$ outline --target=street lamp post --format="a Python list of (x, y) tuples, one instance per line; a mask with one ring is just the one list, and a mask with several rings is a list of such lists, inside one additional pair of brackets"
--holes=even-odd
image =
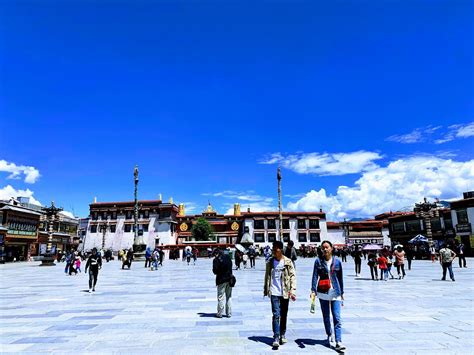
[(439, 217), (439, 211), (436, 203), (432, 203), (428, 202), (427, 198), (425, 197), (423, 202), (417, 203), (415, 205), (414, 211), (417, 218), (422, 218), (425, 224), (426, 228), (426, 232), (430, 245), (432, 242), (432, 237), (431, 218), (435, 217)]
[(43, 207), (42, 209), (46, 216), (45, 222), (46, 221), (48, 225), (48, 240), (46, 253), (43, 257), (41, 266), (55, 266), (54, 259), (53, 255), (51, 254), (52, 244), (52, 239), (54, 222), (58, 219), (58, 213), (64, 209), (58, 208), (54, 205), (54, 201), (52, 201), (50, 207)]

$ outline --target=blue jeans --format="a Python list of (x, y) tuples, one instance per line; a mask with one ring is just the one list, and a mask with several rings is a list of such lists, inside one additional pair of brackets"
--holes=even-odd
[(443, 280), (446, 279), (446, 273), (448, 269), (451, 280), (454, 280), (454, 274), (452, 268), (452, 262), (448, 262), (450, 263), (442, 263), (443, 273)]
[(341, 301), (329, 301), (319, 299), (320, 303), (323, 317), (324, 324), (327, 336), (330, 336), (332, 333), (331, 326), (330, 313), (332, 313), (334, 326), (334, 330), (336, 342), (341, 342), (341, 338), (342, 328), (340, 312), (341, 308)]
[(286, 331), (287, 321), (287, 315), (288, 311), (289, 299), (285, 299), (280, 296), (271, 296), (272, 314), (272, 326), (274, 338), (278, 338), (285, 335)]

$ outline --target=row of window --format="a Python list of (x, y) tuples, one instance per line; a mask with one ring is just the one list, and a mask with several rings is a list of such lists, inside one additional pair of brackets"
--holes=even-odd
[[(271, 243), (277, 240), (277, 234), (275, 233), (267, 233), (267, 240), (265, 240), (265, 233), (254, 233), (254, 239), (255, 243), (260, 243), (267, 242)], [(314, 243), (321, 242), (320, 235), (319, 233), (309, 233), (309, 236), (310, 242)], [(298, 233), (298, 242), (303, 243), (309, 242), (308, 241), (308, 234), (306, 233)], [(283, 233), (283, 242), (287, 243), (290, 239), (290, 233)]]
[[(313, 219), (315, 220), (311, 219), (310, 218), (309, 223), (307, 223), (308, 220), (302, 219), (298, 219), (297, 222), (297, 228), (300, 229), (307, 229), (308, 224), (309, 224), (309, 229), (318, 229), (320, 228), (319, 224), (319, 220)], [(260, 230), (265, 228), (265, 220), (254, 220), (254, 229)], [(275, 219), (268, 219), (270, 220), (266, 220), (267, 227), (266, 229), (276, 229), (277, 225), (277, 220)], [(290, 229), (289, 219), (285, 219), (282, 221), (283, 229)]]
[[(115, 211), (111, 212), (92, 212), (91, 217), (92, 220), (106, 220), (110, 219), (114, 220), (117, 219), (117, 213), (118, 212)], [(148, 219), (150, 215), (149, 210), (144, 210), (146, 211), (139, 211), (138, 218), (141, 219)], [(167, 210), (164, 210), (160, 212), (159, 218), (169, 218), (171, 215), (171, 211)], [(125, 215), (126, 219), (133, 219), (134, 217), (134, 211), (132, 210), (127, 210), (129, 211), (125, 211)]]
[[(422, 232), (422, 224), (423, 226), (423, 230), (427, 230), (424, 221), (421, 220), (412, 220), (414, 221), (398, 222), (392, 224), (392, 232)], [(431, 229), (434, 231), (439, 231), (443, 230), (440, 218), (432, 218), (431, 221)], [(451, 219), (444, 219), (444, 229), (448, 230), (453, 228), (452, 221)]]
[[(91, 233), (103, 232), (104, 225), (100, 226), (95, 225), (91, 225)], [(134, 233), (135, 231), (134, 225), (129, 224), (125, 224), (124, 228), (124, 232), (128, 233), (133, 231)], [(148, 232), (148, 224), (141, 224), (139, 225), (138, 226), (138, 231), (142, 230), (144, 232)], [(112, 232), (110, 233), (115, 233), (116, 231), (116, 224), (112, 224), (108, 226), (108, 231)]]

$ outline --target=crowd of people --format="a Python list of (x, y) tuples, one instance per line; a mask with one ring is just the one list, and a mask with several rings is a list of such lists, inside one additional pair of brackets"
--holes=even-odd
[[(342, 343), (342, 332), (341, 309), (344, 299), (343, 263), (347, 262), (348, 254), (353, 257), (356, 279), (361, 276), (362, 262), (366, 261), (373, 281), (395, 279), (393, 268), (395, 267), (399, 281), (406, 277), (405, 262), (410, 270), (416, 254), (415, 249), (410, 245), (405, 249), (403, 245), (365, 250), (358, 246), (351, 248), (335, 249), (330, 241), (323, 241), (319, 247), (300, 247), (297, 251), (292, 240), (285, 245), (279, 241), (275, 241), (272, 246), (259, 247), (252, 245), (245, 249), (235, 249), (232, 254), (231, 249), (207, 248), (207, 254), (209, 258), (213, 257), (213, 272), (216, 276), (217, 298), (217, 318), (232, 317), (232, 289), (237, 281), (233, 273), (232, 257), (235, 263), (235, 270), (255, 268), (255, 260), (260, 256), (264, 257), (265, 269), (263, 295), (269, 297), (272, 313), (273, 348), (277, 348), (286, 343), (287, 318), (290, 302), (296, 300), (296, 262), (299, 257), (315, 256), (310, 297), (312, 301), (311, 311), (314, 312), (315, 300), (319, 300), (326, 337), (326, 345), (342, 353), (347, 349)], [(89, 275), (89, 292), (95, 292), (99, 272), (104, 257), (108, 261), (113, 259), (112, 253), (94, 248), (89, 256), (77, 251), (71, 251), (57, 258), (65, 263), (65, 273), (70, 275), (80, 273), (82, 261), (86, 260), (85, 273)], [(452, 264), (457, 257), (461, 268), (467, 267), (465, 256), (466, 252), (464, 244), (448, 240), (443, 247), (438, 250), (433, 247), (428, 248), (433, 262), (439, 260), (442, 270), (442, 280), (446, 280), (448, 272), (451, 280), (455, 281)], [(155, 249), (147, 248), (145, 252), (145, 267), (156, 271), (163, 263), (165, 254), (162, 248), (156, 247)], [(126, 267), (130, 270), (134, 257), (133, 249), (118, 251), (118, 260), (122, 262), (122, 270)], [(189, 264), (195, 264), (199, 254), (198, 249), (188, 246), (182, 251), (182, 260)], [(170, 251), (170, 258), (174, 257)]]

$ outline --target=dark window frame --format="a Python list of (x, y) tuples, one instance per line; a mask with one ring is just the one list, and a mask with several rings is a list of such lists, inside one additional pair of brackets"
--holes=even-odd
[(257, 243), (261, 243), (265, 242), (265, 234), (263, 233), (254, 233), (254, 241)]
[(269, 243), (274, 243), (272, 242), (276, 241), (276, 233), (268, 233), (267, 239)]
[(300, 229), (307, 229), (306, 224), (306, 220), (304, 219), (298, 219), (297, 222), (297, 228)]
[(467, 209), (462, 209), (460, 210), (456, 210), (457, 223), (460, 224), (465, 224), (469, 223), (468, 215), (467, 213)]
[(275, 219), (270, 219), (268, 220), (267, 221), (267, 229), (276, 229), (276, 226), (277, 224)]
[[(310, 242), (315, 243), (321, 242), (321, 238), (320, 233), (312, 232), (310, 234)], [(315, 238), (313, 237), (316, 236)]]
[[(307, 243), (307, 233), (298, 233), (298, 241), (301, 243)], [(304, 235), (304, 240), (303, 238)]]
[(265, 228), (264, 220), (254, 220), (254, 229), (257, 230), (264, 230)]
[(319, 220), (317, 219), (310, 219), (309, 222), (309, 229), (320, 229), (320, 227)]

